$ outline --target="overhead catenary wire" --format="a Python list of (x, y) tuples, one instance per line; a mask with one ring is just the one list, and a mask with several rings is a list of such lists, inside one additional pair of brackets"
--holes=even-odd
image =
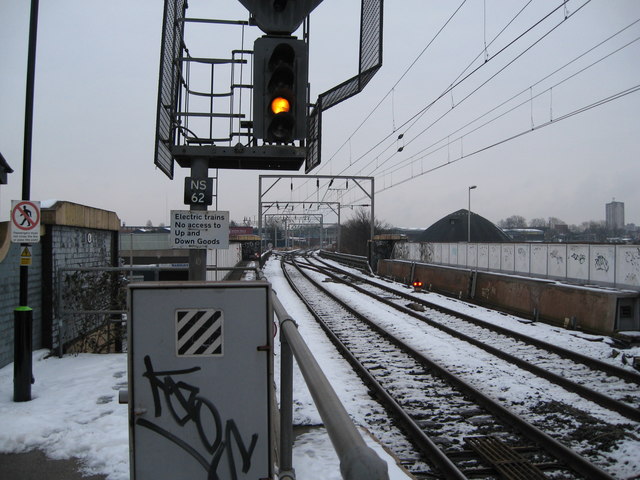
[[(388, 174), (392, 170), (396, 170), (402, 168), (420, 154), (440, 144), (446, 140), (448, 146), (450, 137), (456, 134), (529, 91), (551, 77), (579, 60), (630, 28), (640, 22), (639, 18), (584, 52), (543, 77), (539, 80), (482, 114), (467, 123), (461, 127), (441, 138), (437, 141), (422, 149), (411, 156), (383, 170), (380, 170), (381, 165), (368, 174), (371, 175), (376, 172), (380, 175)], [(454, 142), (469, 134), (474, 132), (539, 97), (555, 88), (585, 72), (596, 65), (616, 54), (640, 40), (639, 36), (601, 57), (591, 63), (554, 84), (550, 87), (534, 95), (504, 112), (500, 115), (459, 137), (454, 139)], [(553, 118), (551, 114), (549, 118)]]
[[(471, 77), (474, 73), (478, 71), (491, 60), (496, 58), (500, 54), (506, 51), (527, 33), (531, 31), (554, 13), (565, 6), (565, 2), (563, 2), (545, 15), (512, 40), (484, 63), (474, 69), (466, 75), (463, 74), (469, 69), (469, 66), (434, 100), (428, 104), (402, 124), (400, 129), (410, 124), (408, 128), (404, 130), (405, 134), (412, 127), (413, 127), (429, 108), (463, 82)], [(472, 95), (478, 92), (481, 88), (511, 65), (542, 40), (589, 4), (591, 0), (587, 0), (570, 14), (565, 11), (563, 19), (513, 58), (497, 72), (475, 89), (462, 100), (454, 104), (454, 108)], [(359, 157), (352, 163), (354, 164), (361, 160), (389, 139), (394, 133), (388, 135)], [(390, 155), (387, 159), (382, 162), (377, 162), (377, 170), (400, 152), (396, 151)], [(405, 147), (425, 132), (439, 120), (439, 119), (418, 134), (410, 141), (404, 144)], [(348, 166), (339, 173), (343, 174), (348, 170)], [(389, 144), (383, 152), (391, 148), (392, 144)], [(361, 168), (357, 172), (362, 173), (366, 166)], [(474, 61), (484, 52), (481, 51)]]
[[(528, 128), (517, 133), (485, 146), (461, 155), (457, 158), (448, 160), (435, 166), (423, 171), (419, 174), (413, 175), (395, 183), (391, 177), (390, 185), (384, 185), (375, 191), (376, 194), (404, 184), (421, 176), (435, 171), (503, 144), (539, 130), (590, 110), (640, 91), (640, 83), (633, 86), (603, 98), (567, 113), (556, 118), (540, 124), (532, 128)], [(353, 203), (363, 199), (361, 198), (354, 198)]]
[[(406, 76), (412, 68), (416, 65), (418, 61), (435, 41), (458, 13), (468, 0), (463, 0), (431, 39), (421, 51), (407, 67), (399, 78), (362, 121), (331, 157), (319, 167), (318, 172), (320, 172), (328, 166), (331, 173), (332, 165), (332, 161), (335, 157), (346, 145), (350, 144), (351, 140), (355, 135), (364, 125), (384, 102), (395, 90), (395, 89)], [(306, 200), (310, 197), (307, 195)], [(531, 3), (531, 0), (527, 3)], [(395, 131), (395, 125), (393, 127)]]
[[(483, 55), (484, 50), (482, 50), (445, 90), (434, 99), (424, 106), (405, 121), (398, 129), (403, 129), (405, 126), (410, 125), (404, 132), (412, 128), (416, 123), (429, 109), (450, 92), (483, 68), (513, 45), (519, 40), (563, 7), (564, 2), (555, 7), (523, 32), (517, 36), (506, 45), (484, 62), (465, 75), (465, 74), (477, 59)], [(355, 160), (353, 164), (357, 163), (393, 136), (395, 132), (391, 132), (372, 147)], [(528, 2), (505, 27), (496, 36), (489, 45), (495, 41), (505, 30), (508, 25), (524, 11), (524, 9), (532, 2)], [(576, 13), (592, 0), (586, 0), (572, 15)], [(557, 28), (570, 17), (566, 17), (553, 28)], [(343, 174), (347, 170), (346, 166), (339, 174)]]
[(320, 171), (330, 163), (333, 158), (348, 144), (355, 135), (385, 101), (394, 91), (396, 88), (427, 50), (435, 41), (453, 19), (468, 0), (463, 0), (453, 13), (449, 17), (427, 44), (404, 71), (397, 81), (393, 85), (366, 116), (362, 121), (330, 158), (327, 162), (322, 164), (319, 170)]
[[(384, 152), (395, 147), (398, 148), (399, 143), (397, 137), (398, 131), (406, 132), (407, 125), (413, 126), (416, 122), (409, 124), (416, 116), (412, 117), (400, 126), (396, 125), (396, 108), (395, 103), (393, 108), (394, 122), (392, 133), (386, 137), (375, 147), (364, 154), (354, 158), (350, 156), (349, 167), (342, 170), (340, 173), (343, 173), (349, 169), (355, 167), (357, 163), (367, 158), (372, 158), (370, 153), (381, 146), (385, 148), (381, 154), (379, 151), (374, 155), (375, 161), (369, 162), (371, 164), (364, 168), (372, 168), (372, 172), (375, 172), (376, 176), (381, 175), (386, 175), (382, 182), (378, 182), (379, 187), (376, 192), (377, 193), (390, 189), (403, 184), (419, 176), (423, 175), (447, 165), (472, 156), (509, 141), (514, 140), (530, 132), (536, 131), (550, 125), (600, 106), (617, 99), (629, 95), (638, 91), (638, 87), (633, 87), (626, 91), (622, 91), (593, 103), (588, 104), (582, 107), (554, 118), (554, 116), (560, 112), (554, 112), (553, 103), (557, 98), (562, 99), (562, 93), (553, 92), (556, 86), (567, 81), (571, 78), (576, 76), (589, 66), (574, 74), (569, 76), (540, 93), (535, 94), (532, 87), (538, 86), (538, 84), (554, 75), (568, 64), (572, 63), (605, 42), (605, 40), (593, 47), (571, 61), (542, 78), (535, 83), (526, 87), (525, 91), (531, 91), (532, 93), (525, 103), (528, 103), (546, 93), (549, 95), (549, 121), (538, 125), (529, 125), (521, 131), (513, 135), (508, 136), (498, 141), (476, 149), (468, 148), (469, 143), (465, 141), (466, 152), (455, 152), (460, 155), (459, 159), (452, 155), (445, 164), (424, 170), (421, 164), (420, 168), (414, 168), (410, 177), (400, 180), (396, 174), (399, 170), (394, 167), (402, 167), (398, 165), (391, 166), (385, 165)], [(454, 138), (455, 134), (477, 122), (510, 101), (518, 97), (518, 95), (514, 95), (511, 99), (506, 101), (464, 125), (448, 135), (449, 139), (448, 145), (457, 142), (461, 142), (461, 150), (464, 137), (468, 132), (458, 138)], [(559, 27), (566, 20), (572, 17), (591, 1), (589, 0), (570, 12), (566, 11), (566, 1), (560, 7), (565, 8), (564, 19), (554, 27), (554, 29)], [(415, 160), (422, 152), (438, 144), (437, 142), (413, 155), (403, 162), (408, 166), (407, 161), (417, 162), (421, 159)], [(405, 135), (404, 151), (407, 152), (406, 146), (415, 141), (419, 136), (425, 134), (421, 132), (407, 139)], [(463, 100), (457, 97), (455, 103), (452, 96), (452, 106), (458, 106)], [(599, 62), (616, 52), (612, 52), (595, 61), (594, 64)], [(473, 73), (473, 71), (461, 79), (458, 85)], [(392, 94), (397, 94), (397, 83), (392, 90)], [(451, 88), (444, 92), (448, 96), (453, 93)], [(346, 196), (347, 192), (338, 192), (341, 198)], [(538, 39), (534, 44), (528, 47), (529, 50), (542, 39)], [(330, 168), (333, 162), (328, 162), (325, 166)], [(480, 54), (485, 54), (484, 44)], [(357, 202), (360, 199), (354, 198), (351, 203)], [(517, 58), (510, 60), (510, 63), (516, 62)], [(525, 50), (518, 55), (521, 56), (527, 51)], [(495, 54), (488, 59), (489, 60), (495, 58)], [(624, 28), (628, 28), (639, 20)], [(513, 44), (517, 40), (513, 40), (509, 45)], [(324, 198), (328, 195), (326, 191), (323, 197)], [(481, 84), (474, 92), (483, 86)], [(362, 172), (363, 168), (357, 171)], [(392, 137), (394, 141), (389, 141)], [(629, 43), (637, 41), (636, 39)], [(621, 47), (619, 50), (625, 47)]]
[[(333, 163), (332, 161), (338, 153), (350, 140), (388, 96), (394, 90), (409, 71), (416, 64), (418, 60), (452, 20), (466, 2), (463, 1), (427, 45), (410, 65), (387, 93), (361, 123), (357, 128), (339, 148), (337, 152), (326, 162), (324, 162), (321, 168), (332, 167)], [(458, 76), (438, 99), (445, 95), (456, 86), (468, 78), (480, 68), (480, 66), (460, 80), (460, 78), (466, 72), (482, 53), (481, 51)], [(499, 38), (513, 21), (520, 16), (525, 9), (531, 4), (532, 0), (529, 0), (489, 43), (489, 46)], [(394, 131), (369, 150), (352, 162), (350, 166), (358, 162), (390, 137), (395, 131), (394, 127)], [(527, 32), (542, 21), (560, 8), (563, 5), (559, 5), (532, 26), (527, 29)], [(525, 34), (521, 34), (496, 53), (493, 58), (501, 53)], [(419, 112), (401, 125), (401, 129), (421, 112)], [(348, 166), (338, 173), (338, 175), (342, 174), (347, 170)], [(392, 147), (390, 145), (385, 150)]]
[(640, 84), (626, 89), (592, 103), (579, 108), (556, 118), (540, 124), (532, 128), (524, 130), (486, 146), (462, 155), (458, 158), (442, 163), (423, 172), (418, 175), (406, 178), (394, 184), (380, 188), (374, 193), (380, 193), (391, 188), (396, 187), (425, 174), (429, 173), (475, 155), (523, 136), (572, 117), (626, 96), (640, 91)]
[[(451, 112), (454, 108), (459, 107), (462, 103), (470, 98), (514, 63), (535, 46), (588, 4), (592, 0), (588, 0), (580, 6), (580, 7), (554, 26), (521, 52), (503, 66), (496, 72), (456, 103), (455, 106), (445, 112), (417, 134), (410, 140), (405, 143), (405, 147), (413, 143), (418, 138), (424, 134)], [(416, 124), (418, 119), (433, 105), (445, 95), (450, 90), (447, 90), (412, 118), (416, 119), (405, 131), (405, 133)], [(391, 158), (392, 158), (399, 152), (394, 152), (383, 164)], [(499, 53), (508, 47), (504, 47)], [(537, 21), (536, 25), (541, 23)], [(530, 31), (532, 27), (526, 31)], [(522, 38), (521, 34), (518, 38)], [(360, 171), (367, 167), (363, 167)]]

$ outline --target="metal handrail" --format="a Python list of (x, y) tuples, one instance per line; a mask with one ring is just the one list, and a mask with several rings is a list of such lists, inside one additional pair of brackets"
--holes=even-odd
[(295, 478), (292, 463), (292, 376), (292, 357), (294, 355), (340, 461), (340, 470), (344, 480), (388, 480), (388, 468), (386, 463), (365, 443), (326, 377), (299, 332), (295, 321), (286, 311), (274, 291), (272, 298), (273, 310), (279, 321), (281, 336), (281, 397), (280, 480)]

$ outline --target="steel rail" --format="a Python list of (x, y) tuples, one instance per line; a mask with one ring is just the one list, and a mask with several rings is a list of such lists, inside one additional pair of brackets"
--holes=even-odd
[[(610, 475), (584, 458), (574, 451), (531, 424), (492, 399), (468, 383), (420, 352), (419, 352), (395, 337), (390, 333), (370, 320), (365, 319), (369, 326), (404, 350), (409, 353), (417, 360), (425, 365), (450, 384), (471, 397), (477, 403), (507, 424), (511, 426), (530, 440), (535, 442), (549, 454), (578, 473), (590, 479), (613, 479)], [(338, 303), (350, 314), (360, 317), (365, 318), (342, 300), (334, 295), (312, 279), (300, 268), (299, 272), (318, 289)]]
[(381, 401), (392, 413), (398, 420), (407, 433), (428, 460), (432, 462), (447, 479), (454, 479), (463, 480), (467, 478), (418, 425), (413, 420), (395, 400), (356, 358), (322, 319), (302, 293), (285, 268), (282, 259), (282, 272), (291, 288), (305, 305), (310, 313), (319, 324), (322, 329), (341, 354), (350, 364), (371, 390), (375, 392), (375, 397)]
[(495, 332), (510, 336), (516, 339), (539, 347), (553, 352), (559, 355), (618, 377), (624, 380), (640, 385), (640, 374), (606, 362), (564, 348), (511, 330), (454, 310), (428, 301), (374, 282), (328, 264), (320, 258), (316, 259), (328, 267), (339, 271), (344, 274), (377, 287), (381, 289), (440, 312), (458, 317)]
[[(418, 313), (407, 307), (397, 304), (390, 300), (378, 296), (356, 285), (344, 282), (350, 287), (387, 305), (461, 340), (469, 343), (489, 353), (560, 386), (598, 404), (603, 407), (615, 411), (632, 420), (640, 422), (640, 409), (612, 398), (606, 395), (574, 382), (570, 380), (501, 350), (433, 320), (425, 315)], [(327, 271), (322, 273), (338, 281), (344, 281), (338, 276)], [(452, 311), (444, 313), (457, 317), (469, 317)]]

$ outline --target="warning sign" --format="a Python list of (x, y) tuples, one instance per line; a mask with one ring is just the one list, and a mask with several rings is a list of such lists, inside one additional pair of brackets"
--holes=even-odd
[(170, 243), (172, 248), (201, 249), (229, 249), (229, 211), (193, 211), (171, 210), (171, 228)]
[(22, 249), (21, 253), (20, 264), (22, 266), (31, 266), (32, 264), (32, 255), (30, 246), (26, 246)]
[(40, 239), (40, 201), (27, 201), (13, 200), (11, 212), (11, 239), (12, 243), (17, 243), (30, 244), (39, 243)]

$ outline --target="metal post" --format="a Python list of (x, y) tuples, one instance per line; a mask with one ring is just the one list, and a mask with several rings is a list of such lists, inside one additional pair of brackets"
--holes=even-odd
[(470, 227), (471, 219), (471, 208), (470, 203), (471, 205), (470, 199), (471, 191), (472, 189), (476, 189), (478, 187), (475, 185), (468, 187), (468, 243), (471, 243), (471, 225)]
[(13, 400), (16, 402), (31, 401), (32, 367), (32, 309), (26, 306), (22, 306), (15, 309), (14, 314), (14, 393)]
[(368, 260), (370, 271), (373, 267), (374, 259), (374, 247), (375, 225), (375, 213), (374, 190), (374, 179), (375, 178), (371, 177), (371, 189), (370, 193), (371, 209), (371, 218), (370, 239), (368, 253)]
[(289, 343), (281, 330), (281, 375), (280, 398), (280, 449), (279, 453), (280, 467), (280, 473), (279, 478), (283, 480), (286, 478), (295, 478), (292, 462), (293, 429), (293, 355)]
[[(28, 266), (20, 265), (20, 290), (19, 307), (15, 310), (14, 323), (14, 401), (31, 401), (31, 385), (33, 381), (32, 370), (32, 309), (28, 307)], [(32, 147), (32, 135), (33, 113), (37, 32), (39, 0), (31, 0), (27, 76), (25, 100), (25, 112), (22, 185), (22, 200), (30, 200), (31, 159)], [(23, 248), (29, 245), (23, 244)]]
[[(206, 280), (207, 249), (189, 249), (189, 280), (203, 281)], [(196, 158), (192, 160), (191, 167), (191, 174), (192, 178), (208, 178), (208, 160), (204, 158)], [(206, 211), (208, 207), (204, 204), (190, 204), (190, 211)]]
[[(264, 242), (263, 236), (262, 213), (263, 215), (262, 208), (262, 183), (259, 179), (258, 186), (258, 235), (260, 236), (259, 247), (258, 256), (259, 254), (259, 259), (262, 259), (262, 255), (264, 250), (263, 245), (263, 240)], [(264, 266), (261, 263), (260, 267)], [(274, 241), (274, 248), (276, 245)]]
[(339, 203), (338, 208), (338, 223), (336, 231), (337, 233), (337, 251), (341, 253), (341, 207)]
[[(336, 452), (340, 461), (340, 470), (343, 478), (347, 480), (389, 480), (387, 464), (365, 443), (311, 352), (298, 331), (297, 326), (274, 293), (272, 297), (275, 315), (280, 323), (281, 337), (286, 337), (289, 346), (294, 355)], [(282, 428), (281, 435), (285, 432)]]
[(371, 204), (371, 226), (370, 233), (371, 245), (373, 248), (373, 240), (375, 233), (375, 211), (374, 188), (374, 178), (372, 177), (370, 178), (371, 186), (370, 196)]

